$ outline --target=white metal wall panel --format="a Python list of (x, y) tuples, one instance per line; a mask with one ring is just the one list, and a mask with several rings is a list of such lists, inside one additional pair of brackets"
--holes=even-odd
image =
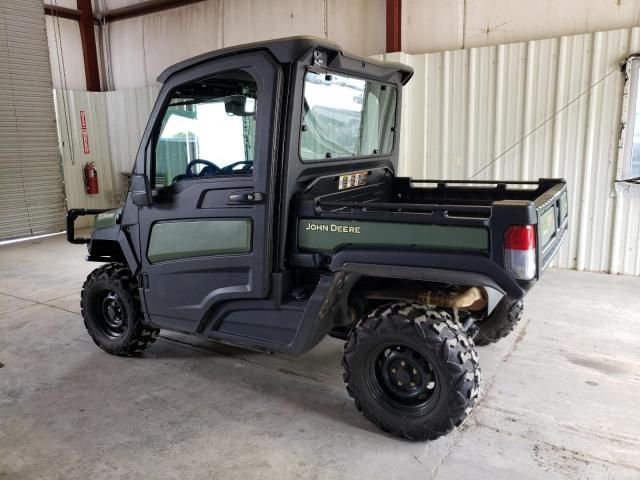
[(143, 88), (107, 92), (106, 99), (107, 113), (112, 160), (116, 165), (119, 172), (131, 172), (133, 164), (143, 132), (159, 91), (159, 86), (150, 86)]
[[(383, 52), (385, 44), (385, 0), (209, 0), (157, 13), (110, 23), (103, 30), (102, 39), (111, 62), (111, 74), (107, 83), (117, 89), (130, 88), (153, 84), (160, 73), (167, 67), (186, 58), (220, 48), (263, 40), (296, 35), (314, 35), (327, 38), (339, 44), (348, 51), (364, 55)], [(113, 10), (124, 4), (136, 3), (131, 0), (110, 0), (96, 2), (95, 9)], [(66, 33), (69, 38), (73, 38), (74, 33), (67, 28)]]
[[(55, 90), (54, 95), (56, 103), (56, 113), (58, 120), (58, 127), (67, 201), (69, 208), (107, 208), (113, 206), (113, 169), (110, 161), (109, 144), (106, 121), (105, 95), (101, 93), (78, 91), (63, 91)], [(86, 163), (95, 162), (99, 186), (99, 194), (85, 194), (84, 175), (84, 168)], [(86, 119), (86, 131), (88, 139), (88, 154), (84, 151), (82, 135), (82, 126), (79, 113), (83, 111)]]
[(385, 58), (413, 65), (415, 72), (403, 99), (403, 131), (401, 141), (400, 174), (424, 178), (467, 179), (487, 165), (491, 165), (473, 178), (515, 180), (554, 176), (564, 177), (569, 181), (571, 216), (570, 234), (556, 261), (556, 266), (585, 270), (640, 275), (640, 187), (615, 188), (624, 80), (618, 66), (629, 54), (640, 51), (640, 28), (635, 28), (520, 43), (421, 55), (389, 54)]
[[(158, 86), (137, 89), (105, 92), (68, 91), (57, 89), (54, 92), (59, 137), (60, 141), (67, 199), (69, 208), (114, 208), (122, 205), (127, 187), (127, 174), (131, 173), (135, 157), (141, 137), (159, 90)], [(94, 162), (98, 173), (99, 193), (94, 195), (85, 194), (83, 170), (87, 162)], [(80, 111), (85, 113), (89, 150), (89, 154), (84, 152)], [(91, 217), (81, 217), (76, 222), (77, 229), (90, 226)]]
[(1, 0), (0, 8), (0, 239), (60, 231), (64, 229), (65, 208), (51, 87), (52, 83), (42, 3), (37, 0)]

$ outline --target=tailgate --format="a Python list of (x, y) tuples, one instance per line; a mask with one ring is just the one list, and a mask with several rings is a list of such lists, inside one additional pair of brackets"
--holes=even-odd
[(551, 262), (555, 257), (566, 235), (568, 227), (568, 199), (566, 182), (562, 181), (552, 186), (539, 197), (535, 201), (538, 220), (537, 237), (538, 259), (538, 272), (542, 272)]

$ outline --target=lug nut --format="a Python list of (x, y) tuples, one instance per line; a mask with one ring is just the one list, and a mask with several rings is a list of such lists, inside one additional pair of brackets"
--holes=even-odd
[(411, 387), (415, 387), (417, 385), (413, 382), (411, 382), (410, 385)]
[(417, 373), (418, 373), (416, 369), (414, 368), (412, 371), (415, 376)]
[(403, 360), (400, 362), (401, 366), (405, 366), (406, 364), (404, 360)]
[(396, 368), (392, 368), (391, 371), (391, 372), (395, 374), (397, 372)]
[(397, 382), (398, 386), (402, 386), (402, 382), (400, 381)]

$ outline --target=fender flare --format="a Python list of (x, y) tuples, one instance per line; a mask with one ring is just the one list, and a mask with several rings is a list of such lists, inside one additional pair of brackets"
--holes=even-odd
[(460, 253), (459, 254), (427, 252), (423, 251), (355, 249), (347, 248), (335, 253), (329, 268), (334, 272), (350, 272), (373, 277), (407, 279), (487, 287), (515, 299), (522, 299), (535, 282), (518, 282), (506, 271), (489, 258), (478, 255)]
[(100, 262), (118, 260), (109, 255), (102, 255), (97, 247), (101, 244), (107, 243), (120, 252), (131, 272), (135, 275), (139, 272), (140, 264), (137, 258), (127, 236), (122, 230), (120, 224), (98, 229), (93, 232), (90, 242), (88, 246), (89, 254), (87, 260)]

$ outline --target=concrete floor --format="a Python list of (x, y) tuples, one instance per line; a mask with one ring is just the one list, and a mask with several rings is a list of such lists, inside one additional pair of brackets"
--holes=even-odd
[(69, 245), (61, 236), (0, 247), (0, 479), (122, 479), (161, 478), (200, 479), (375, 478), (608, 479), (640, 479), (640, 279), (550, 269), (526, 300), (525, 318), (516, 333), (499, 343), (479, 350), (483, 373), (483, 398), (464, 426), (448, 436), (429, 443), (412, 443), (385, 436), (356, 412), (341, 383), (341, 342), (330, 339), (299, 359), (250, 352), (165, 333), (141, 359), (116, 358), (100, 351), (86, 334), (79, 313), (79, 290), (86, 274), (97, 265), (84, 262), (85, 247)]

